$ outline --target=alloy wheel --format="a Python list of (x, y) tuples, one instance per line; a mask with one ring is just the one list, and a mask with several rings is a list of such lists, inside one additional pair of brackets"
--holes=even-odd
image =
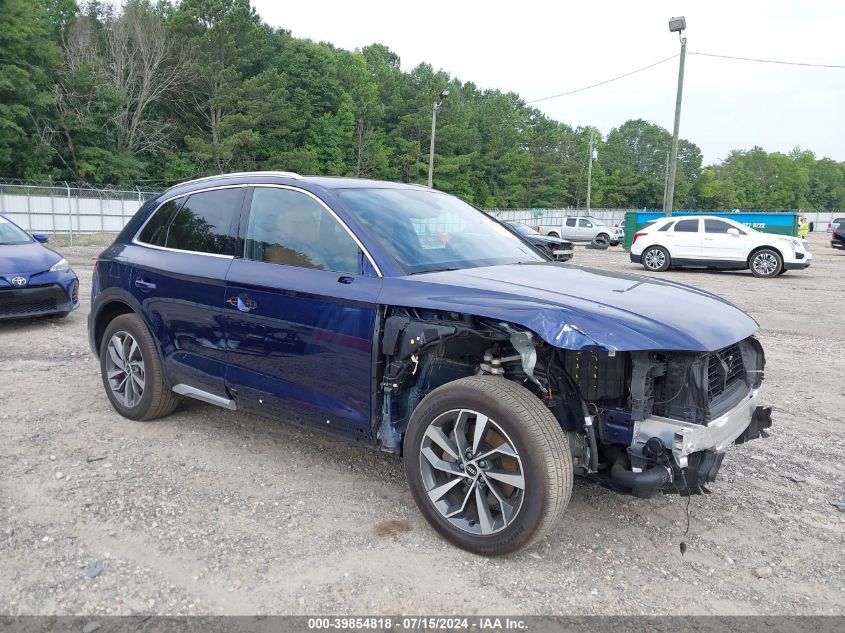
[(124, 331), (119, 331), (112, 336), (107, 346), (106, 373), (109, 386), (116, 397), (125, 407), (130, 408), (135, 407), (140, 401), (143, 395), (145, 384), (145, 365), (138, 343), (132, 335)]
[(664, 266), (666, 261), (665, 255), (662, 250), (653, 249), (646, 252), (644, 258), (644, 262), (647, 268), (654, 270), (658, 270)]
[(513, 522), (522, 507), (526, 485), (522, 462), (516, 447), (499, 424), (482, 413), (467, 409), (454, 409), (441, 414), (427, 427), (420, 446), (420, 471), (430, 502), (445, 519), (454, 526), (470, 534), (487, 535), (501, 531)]
[(761, 276), (768, 276), (773, 274), (776, 270), (778, 266), (778, 262), (775, 256), (769, 252), (763, 252), (755, 256), (753, 263), (754, 270)]

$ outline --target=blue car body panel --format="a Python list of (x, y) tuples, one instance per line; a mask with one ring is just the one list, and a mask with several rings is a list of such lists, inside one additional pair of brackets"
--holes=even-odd
[(270, 413), (306, 424), (316, 425), (344, 435), (356, 436), (370, 429), (371, 407), (371, 375), (377, 295), (382, 281), (370, 277), (236, 259), (227, 278), (225, 319), (229, 345), (226, 381), (229, 388), (237, 391), (239, 406), (258, 413)]
[(621, 274), (551, 262), (539, 264), (497, 266), (430, 273), (386, 280), (379, 302), (383, 304), (435, 309), (487, 317), (521, 325), (533, 331), (551, 345), (565, 349), (600, 348), (617, 351), (662, 350), (715, 351), (753, 334), (759, 327), (752, 318), (728, 302), (716, 296), (692, 287), (632, 274)]
[(226, 339), (222, 316), (225, 293), (225, 277), (231, 262), (229, 258), (210, 257), (196, 253), (164, 251), (131, 244), (124, 253), (133, 263), (128, 282), (128, 288), (140, 305), (162, 353), (165, 370), (172, 384), (188, 384), (222, 397), (225, 395)]
[[(61, 255), (33, 239), (29, 243), (20, 244), (0, 245), (0, 319), (11, 319), (67, 313), (79, 307), (78, 292), (78, 278), (72, 269), (64, 272), (54, 272), (49, 269), (62, 259)], [(13, 279), (19, 280), (23, 278), (24, 282), (13, 283)], [(9, 219), (3, 218), (7, 223), (14, 224)]]

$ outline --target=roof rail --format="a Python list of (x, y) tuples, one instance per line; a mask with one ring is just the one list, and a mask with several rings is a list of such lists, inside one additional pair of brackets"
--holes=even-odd
[(224, 178), (249, 176), (251, 177), (266, 176), (296, 179), (303, 179), (303, 176), (295, 172), (281, 171), (253, 171), (249, 172), (238, 172), (208, 176), (187, 181), (180, 184), (188, 184), (211, 181)]

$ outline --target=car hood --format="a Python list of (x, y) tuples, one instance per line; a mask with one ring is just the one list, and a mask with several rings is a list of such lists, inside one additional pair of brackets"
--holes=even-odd
[(619, 351), (658, 350), (714, 351), (751, 336), (759, 327), (750, 316), (720, 297), (689, 286), (633, 274), (615, 273), (567, 264), (545, 262), (536, 264), (506, 265), (427, 273), (385, 280), (379, 300), (383, 304), (452, 311), (511, 322), (530, 329), (552, 345), (566, 349), (600, 348)]
[(546, 244), (560, 245), (569, 244), (566, 240), (549, 236), (536, 235), (531, 237), (538, 242)]
[(0, 276), (30, 275), (46, 271), (61, 259), (60, 255), (36, 242), (14, 245), (0, 245)]

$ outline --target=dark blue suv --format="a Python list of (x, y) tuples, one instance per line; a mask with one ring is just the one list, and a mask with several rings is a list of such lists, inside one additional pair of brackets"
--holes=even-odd
[(662, 492), (698, 493), (714, 480), (728, 445), (759, 437), (770, 424), (769, 410), (756, 406), (765, 363), (754, 320), (727, 302), (701, 290), (641, 276), (595, 271), (557, 262), (488, 215), (454, 197), (420, 186), (341, 178), (302, 177), (292, 173), (260, 172), (205, 178), (178, 185), (145, 204), (96, 264), (89, 327), (91, 346), (99, 356), (105, 392), (116, 410), (130, 419), (149, 420), (172, 412), (182, 396), (328, 431), (404, 457), (409, 485), (422, 514), (441, 535), (460, 547), (483, 554), (502, 554), (526, 546), (549, 531), (568, 503), (574, 474), (584, 476), (624, 493), (645, 497)]

